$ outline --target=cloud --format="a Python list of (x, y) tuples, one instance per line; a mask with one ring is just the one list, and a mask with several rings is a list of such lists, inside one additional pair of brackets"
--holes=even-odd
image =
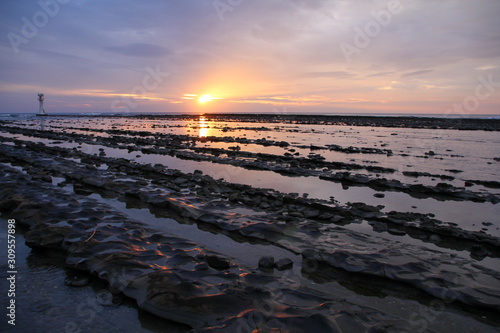
[(399, 76), (403, 78), (408, 77), (422, 75), (434, 72), (434, 70), (418, 70), (420, 71), (416, 71), (408, 73), (406, 73)]
[(379, 72), (381, 73), (377, 73), (366, 76), (368, 77), (372, 77), (385, 76), (393, 75), (396, 73), (392, 72)]
[(324, 72), (311, 72), (303, 73), (296, 76), (299, 78), (349, 78), (354, 76), (353, 74), (345, 71), (326, 71)]
[(292, 26), (288, 26), (282, 23), (271, 20), (262, 22), (254, 29), (252, 31), (253, 36), (259, 39), (272, 43), (277, 43), (289, 41), (293, 40), (301, 31)]
[[(159, 97), (181, 100), (185, 93), (220, 95), (228, 100), (269, 102), (278, 101), (298, 104), (314, 95), (314, 104), (323, 102), (330, 107), (335, 100), (363, 101), (365, 107), (379, 104), (381, 100), (412, 101), (416, 99), (454, 103), (475, 88), (479, 70), (497, 75), (500, 58), (500, 1), (443, 0), (435, 2), (400, 0), (402, 11), (391, 16), (390, 23), (382, 27), (379, 34), (370, 38), (368, 45), (359, 49), (349, 64), (339, 46), (343, 42), (355, 45), (355, 28), (364, 29), (367, 23), (376, 21), (372, 12), (386, 10), (388, 1), (314, 0), (265, 0), (243, 1), (224, 14), (224, 21), (220, 19), (211, 1), (192, 1), (154, 0), (139, 2), (128, 0), (91, 1), (75, 0), (60, 6), (60, 11), (25, 44), (20, 45), (20, 52), (15, 55), (6, 36), (10, 31), (22, 35), (23, 17), (30, 19), (40, 8), (36, 1), (12, 1), (0, 14), (0, 87), (45, 87), (50, 92), (100, 90), (126, 94), (143, 82), (147, 66), (171, 73), (154, 92)], [(496, 95), (487, 100), (492, 110), (499, 109), (500, 99)], [(18, 93), (31, 100), (31, 93), (25, 89)], [(392, 87), (383, 91), (379, 87)]]
[(147, 43), (133, 43), (121, 46), (113, 46), (105, 47), (105, 49), (110, 51), (116, 53), (127, 56), (138, 57), (145, 57), (154, 58), (164, 56), (172, 53), (165, 48), (161, 46), (156, 45)]

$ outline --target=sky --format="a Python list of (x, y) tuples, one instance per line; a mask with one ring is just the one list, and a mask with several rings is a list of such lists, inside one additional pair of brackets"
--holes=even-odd
[(0, 4), (0, 113), (38, 112), (37, 92), (45, 93), (45, 110), (49, 113), (111, 113), (128, 112), (195, 113), (228, 112), (285, 114), (290, 113), (364, 113), (495, 114), (500, 115), (500, 0), (188, 0), (53, 0), (25, 1), (7, 0)]

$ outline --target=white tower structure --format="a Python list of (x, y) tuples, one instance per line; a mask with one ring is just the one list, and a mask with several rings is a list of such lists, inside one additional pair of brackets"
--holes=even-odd
[(47, 116), (47, 115), (43, 107), (44, 98), (44, 94), (40, 93), (38, 93), (39, 109), (39, 114), (38, 112), (37, 116)]

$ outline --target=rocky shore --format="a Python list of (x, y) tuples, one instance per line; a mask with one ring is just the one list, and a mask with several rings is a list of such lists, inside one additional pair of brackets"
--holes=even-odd
[[(283, 276), (279, 278), (262, 268), (241, 266), (226, 255), (206, 249), (188, 240), (147, 228), (142, 223), (133, 221), (94, 200), (61, 192), (51, 185), (36, 181), (16, 170), (2, 166), (1, 180), (4, 185), (0, 194), (0, 211), (30, 228), (25, 236), (27, 244), (32, 247), (61, 251), (66, 257), (66, 264), (75, 269), (87, 271), (107, 281), (112, 292), (121, 293), (136, 300), (140, 308), (166, 319), (191, 326), (198, 332), (231, 332), (242, 328), (291, 329), (295, 332), (308, 332), (313, 326), (318, 332), (349, 331), (356, 329), (395, 332), (407, 329), (407, 323), (398, 317), (327, 296), (320, 291), (300, 286)], [(456, 300), (469, 304), (496, 308), (499, 296), (492, 286), (470, 287), (471, 281), (454, 279), (453, 287), (442, 282), (453, 279), (445, 270), (441, 270), (439, 281), (435, 276), (427, 278), (422, 266), (397, 249), (379, 251), (375, 254), (338, 251), (328, 253), (316, 247), (303, 250), (302, 270), (309, 274), (320, 273), (319, 264), (326, 264), (362, 274), (373, 274), (369, 267), (380, 261), (379, 275), (385, 278), (413, 282), (415, 286), (434, 291), (436, 297)], [(160, 207), (168, 211), (172, 207), (187, 218), (224, 227), (234, 222), (221, 217), (215, 221), (215, 214), (183, 205), (172, 205), (164, 196)], [(301, 247), (307, 247), (297, 235), (293, 241), (280, 234), (280, 230), (265, 224), (256, 224), (251, 228), (242, 228), (242, 235), (284, 245), (290, 242), (302, 243)], [(448, 258), (451, 264), (463, 267), (465, 263)], [(381, 263), (392, 250), (390, 265)], [(408, 268), (412, 271), (412, 280), (406, 280)], [(334, 240), (346, 246), (345, 240)], [(329, 245), (324, 239), (321, 248)], [(491, 272), (493, 279), (500, 278)], [(432, 264), (432, 259), (423, 265)], [(156, 204), (161, 203), (156, 196)]]
[[(418, 331), (407, 326), (410, 313), (372, 307), (365, 299), (345, 299), (314, 284), (299, 283), (286, 272), (298, 269), (303, 280), (330, 281), (335, 276), (350, 274), (344, 281), (358, 280), (359, 286), (375, 280), (377, 286), (397, 290), (389, 293), (411, 308), (408, 294), (419, 300), (436, 299), (460, 315), (462, 325), (470, 321), (486, 329), (491, 326), (500, 305), (500, 272), (481, 265), (478, 260), (500, 258), (500, 239), (485, 232), (466, 230), (455, 224), (438, 220), (431, 214), (400, 211), (383, 212), (383, 207), (357, 202), (345, 204), (215, 179), (198, 169), (190, 173), (168, 168), (161, 164), (142, 164), (124, 158), (108, 157), (103, 148), (97, 154), (87, 154), (75, 148), (31, 142), (29, 138), (40, 138), (60, 142), (94, 145), (144, 154), (152, 154), (274, 172), (282, 174), (313, 177), (350, 186), (368, 187), (378, 191), (402, 193), (453, 201), (498, 203), (500, 196), (494, 192), (477, 191), (444, 183), (435, 186), (407, 183), (380, 176), (394, 174), (396, 169), (324, 160), (314, 153), (307, 157), (250, 152), (239, 149), (237, 144), (250, 144), (291, 149), (288, 142), (227, 137), (202, 137), (109, 129), (86, 129), (103, 135), (92, 136), (76, 133), (26, 129), (13, 126), (3, 126), (2, 131), (10, 135), (0, 136), (0, 180), (5, 185), (0, 192), (0, 212), (29, 227), (25, 240), (29, 246), (63, 252), (68, 265), (91, 273), (108, 282), (111, 290), (135, 299), (139, 307), (162, 318), (188, 325), (196, 332), (233, 332), (239, 330), (281, 330), (330, 332), (335, 331)], [(93, 198), (94, 194), (116, 199), (134, 207), (144, 207), (156, 216), (167, 216), (182, 224), (194, 224), (199, 228), (239, 242), (277, 247), (297, 256), (301, 260), (263, 256), (254, 267), (239, 263), (230, 252), (220, 252), (168, 232), (159, 232), (143, 221), (136, 221)], [(316, 145), (309, 150), (330, 150), (345, 154), (395, 154), (386, 149)], [(344, 226), (364, 222), (372, 229), (370, 235), (350, 230)], [(469, 179), (470, 184), (496, 189), (498, 182)], [(437, 177), (445, 181), (453, 176), (416, 172), (407, 177)], [(228, 148), (199, 147), (207, 141), (236, 145)], [(389, 237), (409, 237), (423, 243), (412, 245)], [(487, 319), (476, 317), (475, 310), (484, 311)], [(458, 255), (447, 250), (466, 252), (468, 256)], [(70, 185), (74, 194), (62, 189)]]

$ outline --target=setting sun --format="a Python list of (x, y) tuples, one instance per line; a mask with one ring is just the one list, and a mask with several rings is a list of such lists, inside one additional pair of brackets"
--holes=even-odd
[(213, 99), (212, 96), (207, 94), (208, 95), (203, 95), (197, 100), (201, 103), (204, 103), (212, 100)]

